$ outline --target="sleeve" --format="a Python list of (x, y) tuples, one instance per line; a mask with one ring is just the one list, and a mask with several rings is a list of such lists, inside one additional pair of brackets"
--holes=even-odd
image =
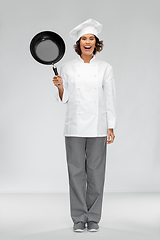
[(59, 94), (58, 88), (55, 89), (57, 89), (56, 96), (55, 96), (57, 101), (60, 102), (64, 103), (64, 104), (68, 102), (68, 85), (67, 78), (65, 74), (64, 67), (61, 67), (60, 72), (61, 78), (62, 76), (63, 84), (63, 88), (64, 88), (62, 100), (60, 99)]
[(108, 129), (112, 128), (116, 128), (116, 111), (115, 107), (116, 99), (115, 82), (114, 79), (113, 70), (112, 66), (109, 66), (106, 70), (104, 77), (104, 90), (106, 105), (107, 119), (108, 125)]

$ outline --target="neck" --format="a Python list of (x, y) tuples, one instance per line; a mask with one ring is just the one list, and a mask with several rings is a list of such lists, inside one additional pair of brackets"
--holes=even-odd
[(84, 63), (90, 63), (90, 61), (93, 57), (93, 55), (83, 55), (82, 53), (81, 58), (83, 59)]

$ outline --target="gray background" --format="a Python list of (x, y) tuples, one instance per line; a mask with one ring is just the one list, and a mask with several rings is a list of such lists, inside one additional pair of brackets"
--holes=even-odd
[(32, 37), (40, 31), (49, 30), (57, 32), (64, 38), (67, 48), (65, 56), (58, 64), (58, 69), (65, 62), (78, 56), (73, 49), (73, 41), (68, 34), (71, 29), (87, 19), (92, 18), (103, 24), (103, 31), (100, 35), (100, 39), (103, 39), (105, 46), (103, 51), (97, 57), (106, 61), (113, 66), (115, 78), (117, 97), (117, 121), (116, 138), (114, 144), (108, 146), (107, 169), (105, 187), (105, 191), (160, 191), (159, 125), (160, 119), (159, 106), (160, 70), (159, 66), (160, 54), (160, 28), (159, 1), (153, 0), (113, 0), (97, 1), (91, 0), (85, 1), (69, 0), (65, 1), (45, 0), (30, 0), (26, 1), (20, 0), (1, 0), (0, 17), (0, 110), (0, 192), (68, 192), (68, 179), (63, 132), (65, 112), (65, 105), (56, 102), (55, 97), (56, 89), (52, 82), (53, 73), (51, 67), (39, 64), (30, 56), (29, 45)]

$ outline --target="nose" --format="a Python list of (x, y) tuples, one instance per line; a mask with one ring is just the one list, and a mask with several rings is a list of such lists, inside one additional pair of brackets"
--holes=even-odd
[(90, 43), (90, 39), (86, 39), (86, 43)]

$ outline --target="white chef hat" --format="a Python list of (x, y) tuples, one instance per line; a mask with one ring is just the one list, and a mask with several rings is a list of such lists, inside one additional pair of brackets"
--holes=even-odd
[(102, 28), (102, 24), (99, 23), (99, 22), (92, 19), (88, 19), (88, 20), (80, 24), (71, 31), (69, 35), (70, 35), (70, 37), (74, 39), (76, 41), (78, 41), (80, 37), (84, 35), (85, 34), (93, 34), (98, 37), (98, 34), (101, 32)]

